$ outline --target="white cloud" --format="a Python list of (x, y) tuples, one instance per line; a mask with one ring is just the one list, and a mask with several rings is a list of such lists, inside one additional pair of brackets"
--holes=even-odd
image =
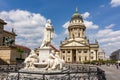
[(120, 6), (120, 0), (111, 0), (110, 4), (111, 4), (112, 7), (116, 7)]
[(111, 24), (105, 27), (107, 29), (111, 28), (115, 26), (115, 24)]
[(92, 22), (93, 21), (84, 20), (84, 22), (85, 26), (89, 29), (98, 29), (100, 27)]
[(6, 30), (10, 31), (12, 27), (13, 29), (14, 27), (16, 34), (17, 32), (18, 37), (17, 35), (16, 43), (19, 44), (27, 46), (31, 48), (34, 48), (40, 46), (40, 43), (42, 39), (43, 35), (44, 24), (46, 23), (46, 18), (40, 14), (34, 13), (28, 12), (30, 11), (21, 10), (17, 9), (19, 10), (4, 11), (0, 12), (0, 18), (6, 21), (8, 24), (5, 26)]
[(69, 21), (68, 21), (61, 27), (66, 28), (68, 28), (69, 24)]
[(116, 50), (120, 48), (120, 37), (119, 33), (120, 35), (120, 30), (115, 31), (111, 29), (102, 29), (104, 30), (99, 30), (97, 34), (96, 35), (96, 36), (98, 40), (101, 45), (101, 47), (105, 49), (106, 53), (109, 54)]
[(114, 31), (111, 29), (106, 29), (102, 30), (99, 30), (97, 34), (98, 37), (103, 38), (109, 38), (114, 37), (112, 38), (116, 37), (116, 39), (119, 35), (120, 37), (119, 33), (120, 35), (120, 30), (116, 31)]
[(68, 34), (68, 27), (70, 22), (68, 20), (65, 24), (64, 23), (62, 27), (66, 29), (65, 30), (64, 34)]
[(82, 14), (82, 17), (85, 19), (89, 17), (90, 15), (90, 13), (88, 12), (86, 12)]
[(107, 54), (105, 55), (109, 55), (113, 52), (119, 49), (120, 49), (120, 42), (118, 41), (116, 42), (109, 42), (101, 45), (101, 46), (105, 51)]
[(89, 29), (98, 29), (99, 27), (99, 26), (95, 24), (91, 21), (88, 21), (87, 18), (89, 18), (90, 14), (89, 12), (86, 12), (82, 14), (82, 18), (83, 16), (85, 26)]

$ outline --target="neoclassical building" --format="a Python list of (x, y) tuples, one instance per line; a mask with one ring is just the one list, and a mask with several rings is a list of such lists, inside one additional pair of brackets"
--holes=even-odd
[(76, 11), (72, 16), (69, 22), (70, 22), (68, 28), (68, 38), (64, 38), (66, 39), (60, 43), (60, 54), (61, 58), (65, 60), (66, 63), (84, 63), (82, 62), (87, 61), (98, 60), (98, 51), (99, 45), (96, 39), (95, 42), (96, 43), (90, 44), (89, 39), (88, 40), (85, 34), (86, 28), (86, 27), (83, 20), (82, 16), (78, 13), (78, 9), (76, 9)]
[(105, 60), (105, 51), (101, 48), (99, 48), (98, 53), (98, 59), (101, 60)]

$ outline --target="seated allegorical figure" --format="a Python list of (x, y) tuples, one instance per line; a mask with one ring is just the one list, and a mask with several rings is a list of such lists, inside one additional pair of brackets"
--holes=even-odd
[(35, 63), (39, 62), (37, 61), (39, 60), (37, 55), (34, 51), (33, 49), (30, 53), (30, 55), (25, 59), (24, 64), (25, 62), (25, 66), (26, 70), (28, 68), (35, 68), (34, 62)]
[(55, 57), (55, 63), (53, 67), (54, 69), (56, 67), (58, 69), (62, 69), (62, 64), (65, 63), (63, 59), (61, 59), (57, 51), (55, 54), (56, 59)]
[(64, 62), (64, 60), (60, 59), (59, 55), (57, 54), (59, 53), (56, 53), (52, 50), (49, 56), (47, 67), (44, 69), (48, 70), (61, 69), (62, 69), (62, 65)]

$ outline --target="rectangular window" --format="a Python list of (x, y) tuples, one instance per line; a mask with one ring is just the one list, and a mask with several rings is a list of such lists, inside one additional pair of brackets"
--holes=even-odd
[(5, 37), (3, 37), (3, 40), (2, 45), (5, 46)]
[(68, 53), (70, 53), (69, 49), (67, 52)]
[(85, 56), (85, 61), (87, 61), (87, 56)]
[(87, 50), (84, 50), (84, 53), (87, 53)]
[(78, 53), (81, 53), (82, 51), (83, 50), (78, 50)]
[(93, 52), (90, 53), (93, 54)]
[(93, 59), (93, 56), (91, 56), (91, 59)]
[(65, 60), (65, 56), (63, 56), (63, 60)]
[(62, 53), (65, 53), (65, 51), (62, 51)]
[(70, 58), (68, 58), (68, 61), (70, 61)]
[(2, 34), (2, 29), (0, 29), (0, 33)]
[(81, 56), (79, 56), (79, 61), (81, 61)]

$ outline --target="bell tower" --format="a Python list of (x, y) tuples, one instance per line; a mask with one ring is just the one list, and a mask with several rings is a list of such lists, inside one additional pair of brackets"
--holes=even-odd
[(79, 14), (78, 9), (77, 7), (76, 10), (74, 14), (72, 15), (69, 26), (68, 25), (69, 39), (73, 39), (72, 38), (74, 39), (79, 38), (85, 39), (85, 33), (84, 33), (86, 28), (83, 22), (82, 16)]

